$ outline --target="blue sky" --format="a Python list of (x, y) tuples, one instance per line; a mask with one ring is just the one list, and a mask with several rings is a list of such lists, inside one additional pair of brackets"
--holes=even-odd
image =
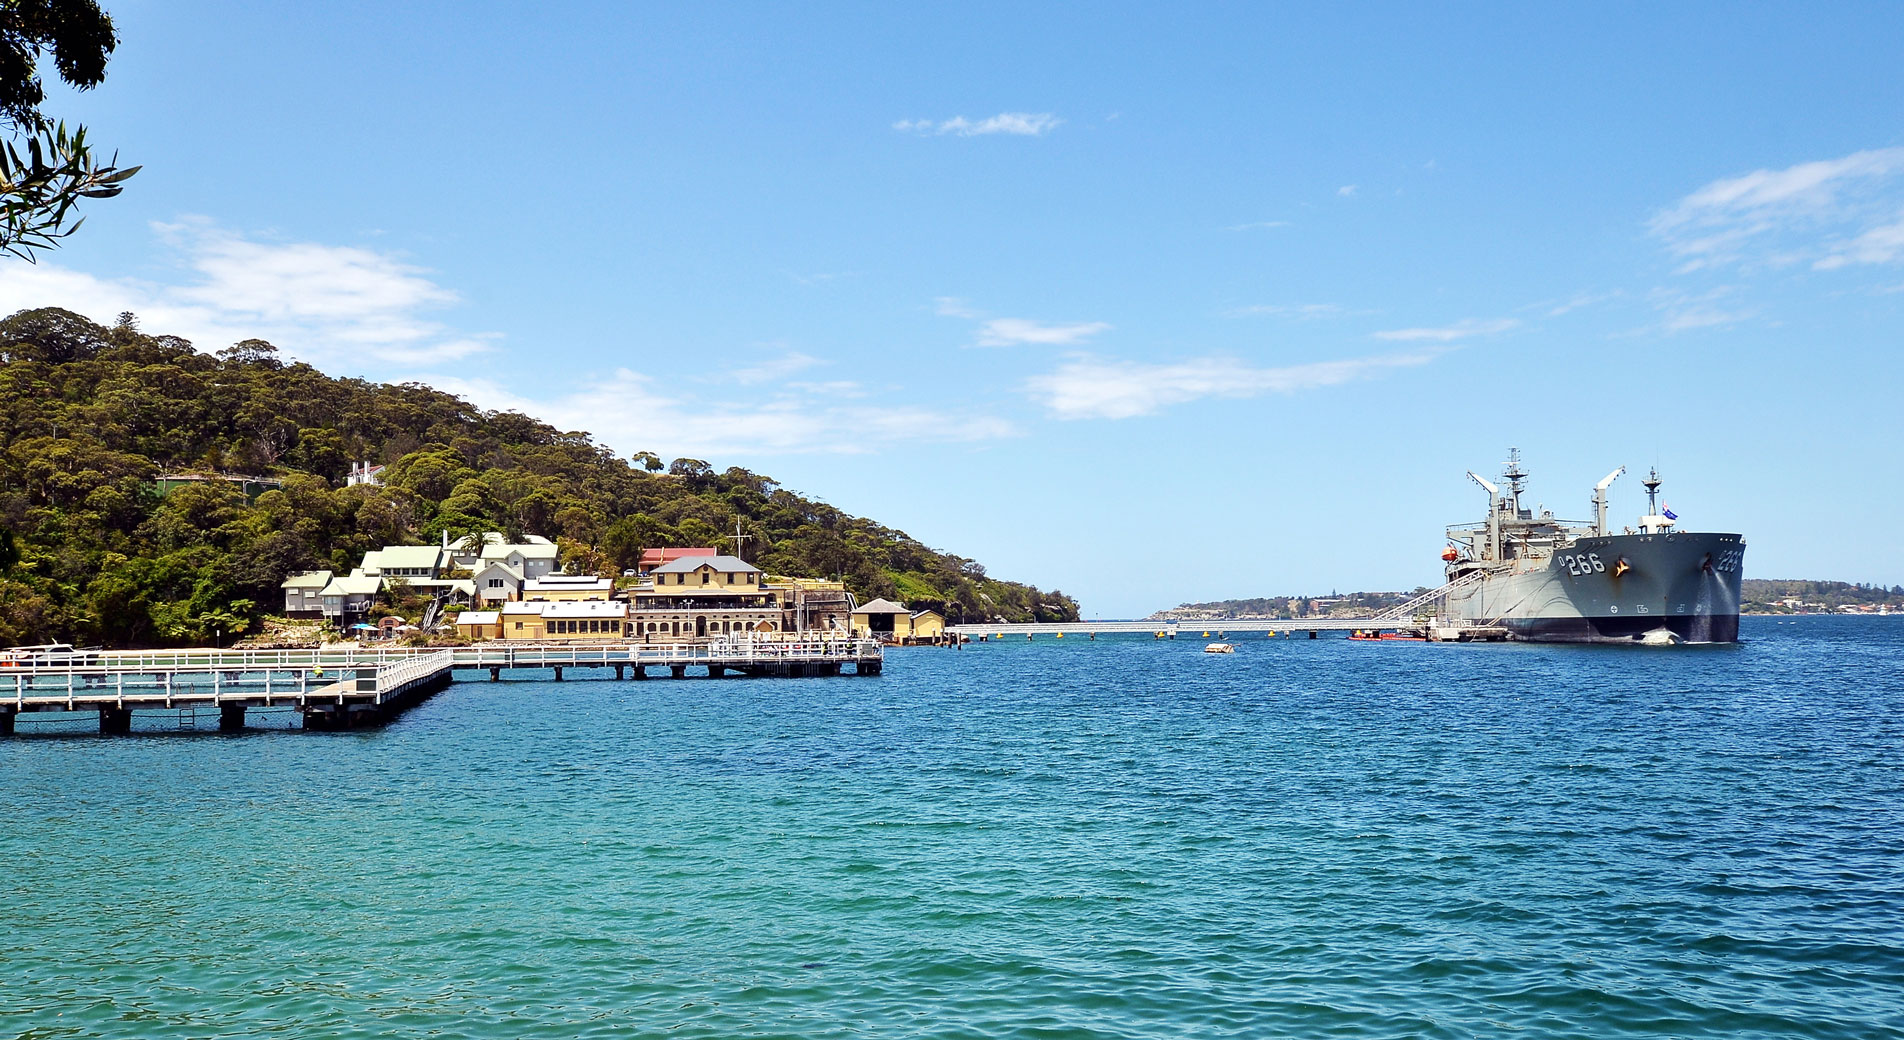
[(1578, 12), (1539, 7), (967, 7), (722, 5), (169, 4), (111, 3), (124, 40), (102, 88), (52, 105), (145, 170), (38, 267), (0, 266), (0, 309), (61, 304), (106, 321), (125, 308), (210, 350), (256, 334), (329, 372), (432, 384), (592, 433), (611, 447), (745, 466), (1017, 578), (1078, 595), (1089, 616), (1131, 616), (1187, 600), (1433, 584), (1443, 525), (1474, 518), (1486, 501), (1463, 471), (1496, 472), (1509, 444), (1523, 448), (1538, 501), (1583, 518), (1591, 483), (1623, 463), (1614, 513), (1639, 512), (1638, 472), (1657, 462), (1686, 527), (1746, 534), (1748, 575), (1904, 583), (1899, 334), (1904, 327), (1904, 81), (1895, 72), (1904, 11), (1892, 5), (1604, 5)]

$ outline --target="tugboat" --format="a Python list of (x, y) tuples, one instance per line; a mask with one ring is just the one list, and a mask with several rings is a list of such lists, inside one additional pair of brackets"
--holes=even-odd
[(1680, 532), (1677, 513), (1659, 503), (1660, 480), (1656, 468), (1645, 479), (1649, 510), (1632, 526), (1616, 534), (1607, 525), (1607, 488), (1626, 471), (1624, 466), (1607, 475), (1593, 488), (1594, 519), (1591, 524), (1558, 520), (1551, 511), (1535, 512), (1520, 505), (1526, 479), (1518, 449), (1511, 449), (1502, 478), (1506, 490), (1470, 471), (1467, 475), (1489, 494), (1488, 514), (1482, 522), (1448, 527), (1448, 547), (1442, 554), (1449, 583), (1437, 627), (1505, 632), (1508, 639), (1528, 641), (1667, 644), (1737, 642), (1744, 542), (1740, 534)]

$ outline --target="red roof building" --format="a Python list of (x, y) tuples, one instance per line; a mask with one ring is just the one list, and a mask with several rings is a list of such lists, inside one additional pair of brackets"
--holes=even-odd
[(670, 547), (644, 549), (639, 562), (639, 574), (646, 575), (656, 568), (685, 557), (711, 557), (717, 555), (716, 549), (709, 547)]

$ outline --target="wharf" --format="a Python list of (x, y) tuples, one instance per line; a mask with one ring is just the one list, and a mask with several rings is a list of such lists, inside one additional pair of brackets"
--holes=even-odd
[(947, 626), (946, 632), (977, 640), (999, 640), (1019, 636), (1030, 638), (1038, 635), (1095, 637), (1099, 635), (1125, 634), (1150, 635), (1156, 638), (1174, 639), (1183, 634), (1215, 633), (1228, 634), (1251, 632), (1318, 638), (1320, 632), (1398, 631), (1418, 628), (1420, 623), (1412, 619), (1378, 618), (1330, 619), (1227, 619), (1190, 622), (1170, 621), (1092, 621), (1008, 624), (963, 624)]
[(1269, 635), (1306, 633), (1307, 638), (1316, 639), (1323, 632), (1418, 632), (1435, 641), (1463, 641), (1501, 638), (1506, 634), (1489, 626), (1453, 625), (1433, 619), (1435, 605), (1443, 601), (1449, 592), (1478, 582), (1485, 576), (1478, 571), (1417, 594), (1370, 618), (1214, 619), (1191, 622), (1168, 620), (1094, 621), (1004, 624), (960, 624), (946, 626), (947, 634), (974, 640), (1002, 640), (1010, 637), (1048, 635), (1059, 637), (1082, 635), (1092, 640), (1099, 634), (1149, 634), (1158, 639), (1174, 639), (1185, 631), (1227, 635), (1232, 633), (1261, 632)]
[(75, 652), (0, 662), (0, 736), (14, 734), (21, 713), (98, 712), (101, 733), (129, 733), (134, 709), (183, 711), (215, 707), (222, 732), (243, 729), (247, 708), (284, 708), (299, 711), (308, 730), (333, 730), (385, 723), (455, 681), (457, 671), (486, 671), (491, 681), (501, 681), (505, 672), (550, 672), (560, 682), (571, 669), (612, 672), (614, 679), (688, 678), (690, 668), (701, 672), (696, 678), (837, 676), (843, 674), (878, 676), (883, 666), (883, 649), (873, 640), (827, 639), (804, 641), (739, 640), (691, 644), (489, 644), (468, 647), (255, 651), (181, 650), (177, 651)]

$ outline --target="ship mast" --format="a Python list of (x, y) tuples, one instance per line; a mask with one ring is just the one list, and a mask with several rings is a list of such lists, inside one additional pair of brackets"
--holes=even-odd
[(1509, 485), (1509, 493), (1515, 517), (1519, 517), (1520, 506), (1519, 501), (1527, 474), (1521, 467), (1520, 450), (1516, 447), (1510, 447), (1509, 456), (1502, 475)]
[(1649, 515), (1659, 515), (1657, 500), (1657, 489), (1663, 484), (1657, 474), (1656, 466), (1649, 470), (1648, 478), (1641, 483), (1647, 490), (1649, 504), (1648, 509)]

